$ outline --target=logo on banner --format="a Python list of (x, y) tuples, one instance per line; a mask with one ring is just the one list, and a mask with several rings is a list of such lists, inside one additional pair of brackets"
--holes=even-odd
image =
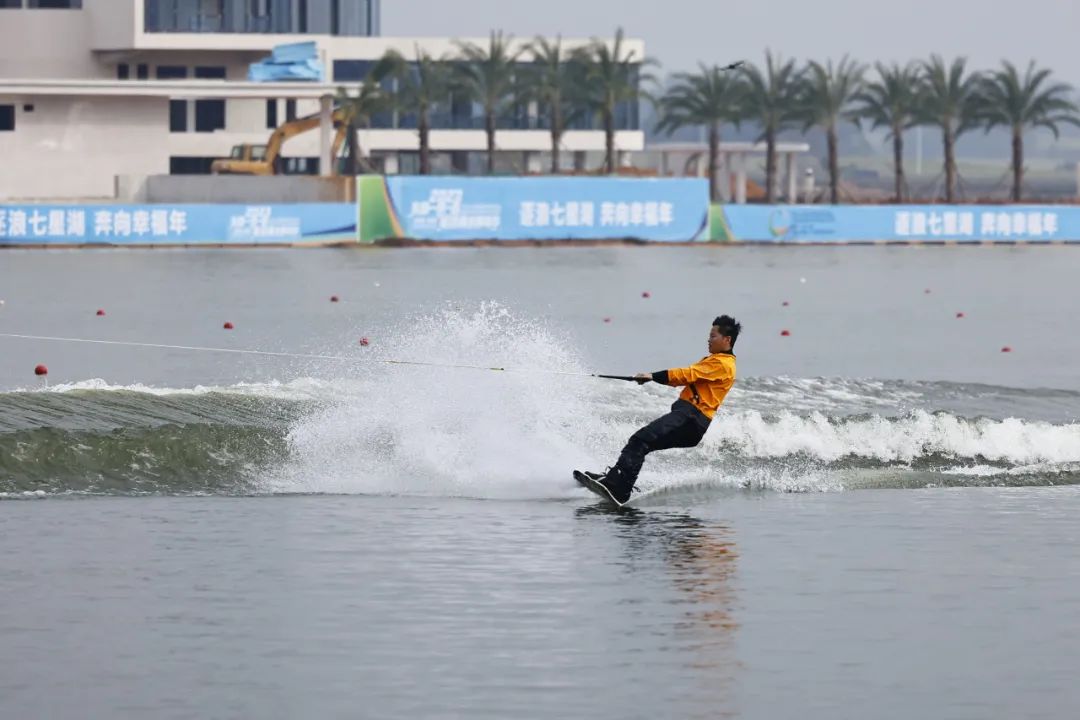
[(272, 208), (268, 206), (252, 206), (246, 207), (243, 214), (230, 216), (229, 221), (228, 240), (233, 241), (251, 241), (263, 239), (272, 239), (299, 238), (301, 234), (301, 225), (299, 217), (274, 217)]
[(500, 229), (502, 222), (502, 210), (500, 204), (464, 204), (464, 191), (460, 189), (433, 189), (426, 200), (413, 201), (409, 211), (408, 220), (414, 232), (441, 230), (450, 231), (473, 230), (494, 232)]
[(782, 238), (788, 233), (792, 225), (792, 215), (787, 209), (781, 208), (774, 209), (769, 217), (769, 228), (771, 235), (775, 238)]

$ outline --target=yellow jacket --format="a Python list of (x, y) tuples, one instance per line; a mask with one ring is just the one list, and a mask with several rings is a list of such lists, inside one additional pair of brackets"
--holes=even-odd
[(672, 386), (685, 386), (678, 399), (689, 402), (703, 414), (711, 420), (733, 385), (736, 377), (736, 360), (734, 355), (729, 353), (717, 353), (706, 356), (689, 367), (670, 369), (653, 373), (653, 381)]

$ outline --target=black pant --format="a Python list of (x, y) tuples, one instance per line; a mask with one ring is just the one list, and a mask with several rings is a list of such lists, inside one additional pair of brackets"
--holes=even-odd
[(699, 443), (709, 426), (710, 420), (690, 403), (683, 400), (677, 400), (672, 406), (671, 412), (655, 420), (633, 434), (622, 451), (615, 467), (618, 471), (620, 481), (632, 487), (640, 471), (646, 455), (654, 451), (673, 448), (694, 447)]

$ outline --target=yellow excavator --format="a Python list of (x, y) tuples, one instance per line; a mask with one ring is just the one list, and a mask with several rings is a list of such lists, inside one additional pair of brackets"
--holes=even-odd
[[(210, 168), (212, 174), (271, 175), (283, 174), (283, 159), (281, 152), (285, 141), (299, 134), (318, 128), (321, 123), (321, 115), (314, 114), (286, 122), (274, 130), (265, 145), (241, 144), (233, 147), (229, 158), (214, 159)], [(336, 131), (333, 139), (331, 156), (336, 160), (345, 141), (348, 131), (345, 114), (341, 109), (333, 110), (331, 121)]]

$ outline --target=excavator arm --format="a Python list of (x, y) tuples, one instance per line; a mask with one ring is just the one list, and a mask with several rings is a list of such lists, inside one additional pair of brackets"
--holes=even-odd
[[(321, 123), (321, 114), (314, 114), (286, 122), (274, 130), (268, 139), (264, 159), (258, 160), (217, 159), (212, 163), (211, 172), (217, 174), (234, 174), (269, 175), (280, 174), (281, 160), (280, 154), (286, 141), (300, 134), (318, 128)], [(335, 109), (331, 116), (331, 123), (337, 130), (332, 147), (332, 157), (337, 158), (347, 133), (346, 115), (342, 109)]]

